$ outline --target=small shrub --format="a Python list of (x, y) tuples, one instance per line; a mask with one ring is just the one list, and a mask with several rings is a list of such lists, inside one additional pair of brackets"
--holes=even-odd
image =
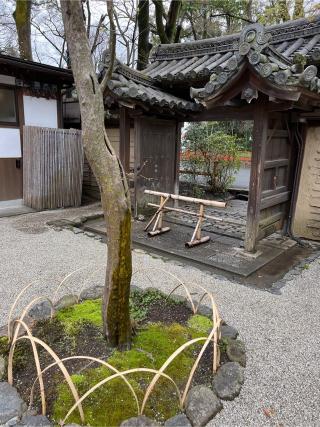
[(130, 310), (131, 316), (136, 322), (142, 321), (146, 318), (149, 309), (151, 305), (160, 300), (164, 298), (163, 294), (159, 291), (153, 290), (148, 290), (144, 292), (138, 291), (133, 291), (130, 296)]
[(183, 168), (189, 170), (192, 183), (197, 186), (197, 176), (202, 175), (207, 177), (209, 188), (213, 193), (225, 193), (234, 180), (234, 174), (240, 167), (240, 155), (243, 147), (239, 142), (237, 135), (232, 134), (220, 129), (214, 124), (203, 123), (190, 126), (185, 134), (184, 147), (186, 150), (184, 154)]

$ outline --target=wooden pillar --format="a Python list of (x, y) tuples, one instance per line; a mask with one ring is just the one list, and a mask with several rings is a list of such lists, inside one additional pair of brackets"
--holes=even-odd
[(262, 101), (258, 101), (255, 106), (254, 113), (253, 140), (251, 166), (248, 207), (247, 212), (247, 219), (245, 240), (244, 247), (247, 252), (255, 252), (259, 228), (259, 223), (261, 199), (262, 183), (267, 140), (268, 120), (267, 103)]
[(130, 119), (127, 107), (120, 107), (120, 145), (119, 152), (120, 160), (126, 173), (130, 173)]
[[(176, 126), (175, 153), (175, 163), (174, 168), (175, 166), (174, 177), (174, 194), (179, 194), (179, 183), (180, 163), (181, 139), (181, 130), (183, 126), (183, 123), (181, 123), (177, 122)], [(174, 207), (178, 207), (180, 205), (179, 204), (178, 200), (174, 200)]]

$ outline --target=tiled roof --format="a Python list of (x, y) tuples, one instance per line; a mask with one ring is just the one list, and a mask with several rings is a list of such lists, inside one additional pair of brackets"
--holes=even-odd
[[(320, 39), (320, 34), (314, 34), (306, 45), (303, 38), (294, 39), (289, 46), (284, 42), (278, 48), (271, 43), (272, 39), (272, 33), (259, 24), (251, 24), (244, 29), (240, 35), (237, 51), (229, 52), (230, 55), (223, 63), (217, 64), (211, 69), (210, 78), (203, 88), (191, 89), (191, 97), (198, 99), (198, 100), (210, 98), (228, 83), (246, 67), (248, 66), (259, 76), (266, 80), (280, 90), (286, 90), (290, 92), (306, 89), (312, 92), (320, 93), (320, 80), (317, 76), (318, 71), (316, 65), (307, 65), (306, 52), (310, 52)], [(242, 96), (243, 99), (247, 99), (248, 102), (257, 97), (257, 91), (250, 87), (244, 89)]]
[(140, 101), (144, 103), (163, 108), (173, 109), (176, 108), (183, 112), (188, 112), (200, 110), (201, 106), (193, 101), (187, 100), (173, 95), (162, 89), (158, 86), (156, 81), (140, 72), (132, 69), (120, 63), (118, 63), (115, 68), (112, 78), (108, 83), (108, 87), (111, 92), (119, 98), (127, 100), (131, 100)]
[[(157, 46), (152, 54), (151, 63), (143, 72), (157, 81), (162, 82), (201, 80), (209, 76), (214, 68), (228, 61), (233, 55), (239, 51), (239, 46), (241, 33), (237, 34), (191, 42)], [(305, 55), (308, 61), (320, 60), (320, 16), (312, 19), (303, 19), (292, 21), (277, 25), (266, 27), (266, 31), (270, 36), (269, 45), (284, 57), (290, 60), (298, 53)]]
[[(320, 61), (320, 16), (312, 19), (302, 19), (264, 28), (261, 24), (249, 24), (238, 34), (192, 42), (158, 46), (151, 55), (152, 62), (144, 71), (137, 71), (117, 62), (112, 78), (108, 85), (110, 94), (114, 97), (128, 101), (137, 101), (154, 106), (187, 113), (202, 109), (206, 101), (211, 99), (247, 68), (280, 92), (286, 91), (290, 99), (303, 90), (310, 93), (320, 94), (320, 81), (317, 75), (318, 71), (314, 64)], [(248, 85), (243, 88), (241, 97), (249, 102), (258, 96), (258, 90)], [(174, 93), (181, 95), (175, 97)]]

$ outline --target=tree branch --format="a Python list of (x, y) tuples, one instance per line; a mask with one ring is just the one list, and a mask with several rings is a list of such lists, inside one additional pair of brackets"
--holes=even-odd
[(107, 10), (110, 24), (109, 41), (109, 47), (108, 58), (109, 66), (106, 72), (100, 85), (101, 90), (103, 95), (106, 88), (108, 82), (111, 78), (113, 71), (115, 62), (116, 50), (116, 29), (114, 21), (113, 0), (107, 0)]
[(91, 53), (92, 55), (95, 51), (98, 45), (98, 41), (100, 30), (105, 19), (107, 15), (108, 14), (103, 14), (105, 15), (101, 15), (97, 26), (93, 42), (91, 49)]

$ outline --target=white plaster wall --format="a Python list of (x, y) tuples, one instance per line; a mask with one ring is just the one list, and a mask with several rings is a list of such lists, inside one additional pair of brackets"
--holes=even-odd
[(0, 128), (0, 158), (20, 158), (21, 156), (20, 130), (17, 128)]
[(15, 85), (15, 77), (10, 76), (6, 75), (0, 74), (0, 83), (3, 84), (11, 85)]
[(25, 125), (47, 127), (54, 128), (58, 128), (57, 105), (57, 101), (53, 99), (40, 98), (29, 96), (23, 96), (24, 111)]

